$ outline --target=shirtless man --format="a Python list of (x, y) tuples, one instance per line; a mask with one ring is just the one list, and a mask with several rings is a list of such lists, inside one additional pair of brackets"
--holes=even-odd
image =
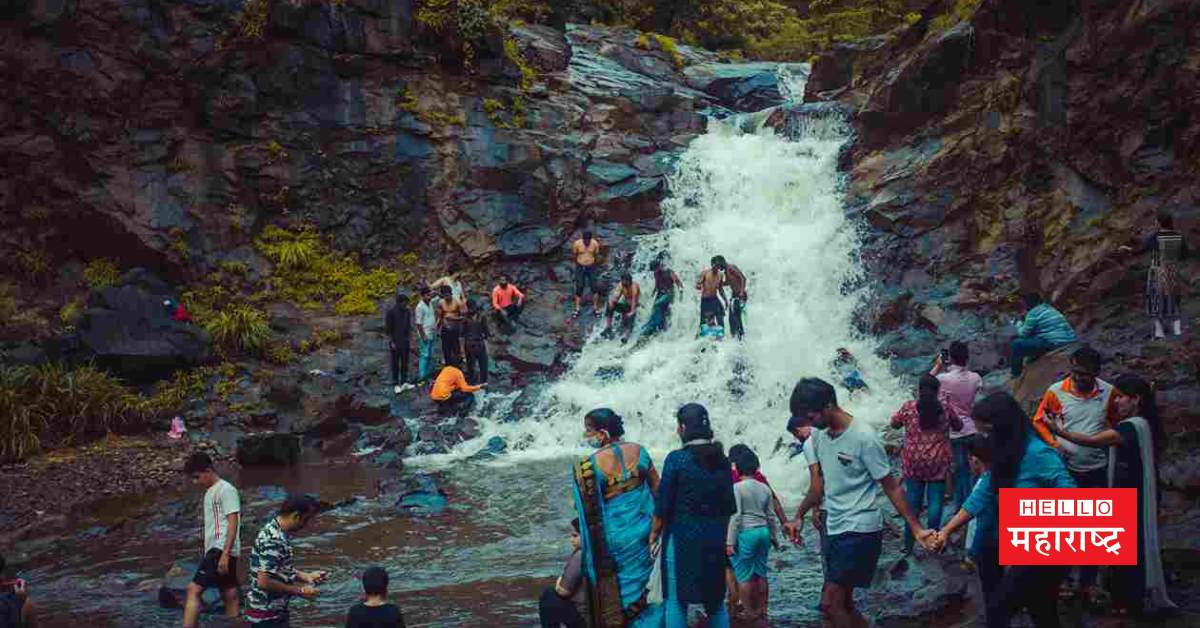
[(728, 264), (722, 255), (714, 257), (714, 263), (724, 275), (723, 285), (730, 288), (732, 298), (729, 303), (729, 321), (730, 331), (735, 338), (741, 339), (744, 335), (744, 328), (742, 318), (747, 297), (746, 287), (747, 283), (746, 277), (736, 265)]
[(444, 364), (448, 366), (456, 366), (460, 364), (460, 359), (462, 355), (461, 336), (466, 308), (466, 303), (455, 298), (451, 286), (444, 285), (440, 287), (441, 298), (436, 305), (436, 314), (437, 326), (441, 334)]
[(609, 299), (606, 310), (606, 324), (605, 333), (610, 333), (612, 328), (614, 312), (621, 315), (620, 327), (624, 332), (623, 340), (627, 340), (632, 331), (640, 296), (640, 285), (634, 282), (630, 273), (626, 272), (622, 275), (621, 280)]
[(596, 267), (602, 247), (600, 241), (593, 237), (591, 230), (584, 230), (580, 239), (575, 241), (570, 249), (576, 265), (574, 278), (575, 298), (575, 307), (573, 315), (577, 317), (580, 312), (582, 297), (586, 289), (590, 289), (593, 295), (594, 315), (600, 316), (602, 293), (596, 288)]
[(724, 310), (725, 298), (723, 286), (724, 282), (720, 266), (724, 264), (723, 257), (716, 256), (711, 259), (711, 267), (703, 271), (695, 287), (701, 291), (700, 310), (700, 322), (701, 328), (713, 318), (723, 327), (724, 323)]

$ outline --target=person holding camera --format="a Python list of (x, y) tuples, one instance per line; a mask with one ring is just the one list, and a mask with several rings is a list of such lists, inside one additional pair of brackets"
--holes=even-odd
[(237, 574), (240, 552), (240, 498), (237, 488), (216, 473), (212, 459), (206, 453), (198, 452), (192, 454), (185, 464), (184, 471), (196, 485), (206, 489), (203, 500), (204, 533), (203, 538), (203, 558), (187, 590), (183, 624), (185, 628), (196, 627), (202, 604), (201, 597), (205, 589), (214, 587), (220, 590), (227, 618), (238, 618), (239, 612), (240, 588)]
[(30, 598), (28, 584), (22, 579), (3, 579), (6, 562), (4, 556), (0, 553), (0, 628), (34, 628), (36, 624), (34, 606)]

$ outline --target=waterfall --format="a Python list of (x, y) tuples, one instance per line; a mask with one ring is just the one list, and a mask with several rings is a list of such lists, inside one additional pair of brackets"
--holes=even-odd
[[(679, 443), (675, 430), (675, 410), (693, 400), (707, 406), (718, 438), (727, 446), (744, 442), (757, 451), (774, 483), (793, 493), (808, 481), (776, 443), (790, 439), (785, 432), (791, 388), (800, 377), (817, 375), (838, 386), (839, 401), (853, 414), (874, 425), (883, 425), (905, 396), (883, 360), (875, 357), (875, 341), (855, 333), (854, 318), (861, 301), (858, 226), (844, 217), (843, 180), (837, 168), (838, 153), (850, 136), (843, 120), (831, 115), (798, 120), (784, 136), (738, 117), (711, 121), (706, 134), (692, 141), (670, 179), (670, 195), (662, 204), (664, 230), (638, 239), (631, 270), (644, 291), (637, 324), (647, 321), (654, 296), (649, 263), (663, 253), (686, 285), (672, 307), (670, 329), (641, 343), (600, 339), (595, 332), (563, 376), (544, 391), (533, 412), (510, 424), (485, 419), (483, 438), (460, 448), (467, 455), (485, 439), (499, 434), (510, 444), (506, 462), (582, 453), (582, 416), (592, 408), (609, 406), (625, 418), (626, 439), (646, 445), (658, 460)], [(699, 297), (694, 285), (700, 273), (718, 253), (747, 274), (749, 296), (745, 318), (746, 334), (742, 342), (729, 337), (721, 341), (697, 338)], [(871, 392), (849, 400), (830, 364), (840, 346), (855, 354)]]

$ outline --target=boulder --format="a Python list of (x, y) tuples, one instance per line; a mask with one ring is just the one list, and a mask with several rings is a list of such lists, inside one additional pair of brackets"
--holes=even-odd
[(729, 64), (725, 63), (706, 63), (687, 67), (684, 71), (688, 85), (713, 97), (722, 105), (735, 111), (752, 112), (781, 104), (793, 95), (787, 92), (790, 87), (787, 81), (794, 80), (798, 86), (809, 74), (807, 64), (783, 64), (770, 62)]
[(301, 447), (300, 437), (292, 434), (274, 433), (248, 434), (238, 441), (236, 456), (238, 462), (244, 466), (269, 465), (291, 465), (299, 461)]
[[(164, 575), (157, 592), (158, 603), (164, 608), (181, 609), (185, 606), (187, 595), (187, 586), (191, 581), (199, 564), (193, 561), (176, 561)], [(205, 614), (218, 614), (223, 612), (223, 605), (219, 591), (214, 588), (207, 588), (201, 596), (202, 601), (201, 612)]]
[(1056, 349), (1025, 365), (1021, 375), (1011, 383), (1012, 394), (1030, 416), (1037, 408), (1047, 388), (1056, 382), (1060, 381), (1070, 373), (1070, 356), (1079, 345), (1072, 344)]
[(102, 367), (126, 378), (137, 381), (155, 381), (167, 378), (177, 370), (201, 365), (211, 358), (211, 338), (197, 325), (173, 321), (163, 307), (164, 299), (178, 299), (166, 284), (146, 271), (136, 270), (126, 274), (118, 285), (93, 292), (88, 298), (87, 307), (78, 325), (79, 342), (84, 355)]
[(406, 515), (426, 516), (439, 514), (445, 510), (448, 505), (448, 500), (446, 495), (429, 476), (421, 474), (413, 477), (413, 486), (401, 494), (396, 503), (397, 510)]

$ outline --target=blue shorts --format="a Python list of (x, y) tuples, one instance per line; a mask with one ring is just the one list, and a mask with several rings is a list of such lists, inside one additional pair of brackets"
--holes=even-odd
[(575, 296), (582, 297), (586, 290), (590, 289), (594, 294), (598, 293), (596, 287), (595, 266), (590, 266), (576, 265), (574, 279)]
[(827, 536), (822, 549), (825, 560), (825, 581), (847, 587), (869, 587), (874, 575), (882, 549), (882, 531), (867, 533), (847, 532), (833, 536)]
[(766, 526), (759, 527), (742, 530), (738, 533), (736, 550), (731, 561), (735, 576), (739, 583), (747, 582), (756, 576), (767, 578), (767, 561), (771, 547), (770, 528)]

